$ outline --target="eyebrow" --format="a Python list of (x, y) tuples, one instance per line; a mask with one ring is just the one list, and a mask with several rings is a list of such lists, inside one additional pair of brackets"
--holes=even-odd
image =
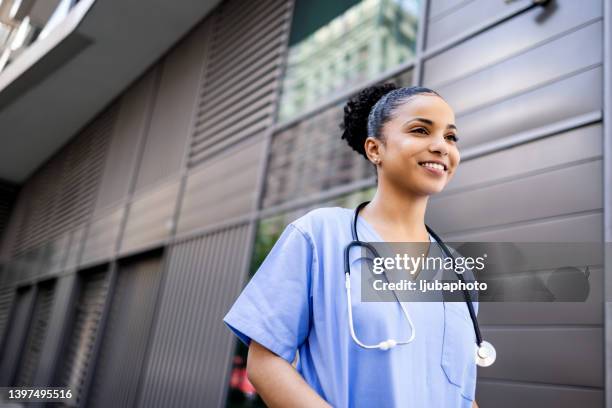
[[(419, 121), (427, 124), (431, 126), (433, 126), (433, 121), (429, 120), (429, 119), (417, 117), (418, 118), (413, 118), (405, 122), (404, 123), (402, 126), (403, 127), (407, 124), (413, 121)], [(452, 129), (457, 130), (457, 127), (453, 124), (448, 124), (447, 127), (447, 129)]]

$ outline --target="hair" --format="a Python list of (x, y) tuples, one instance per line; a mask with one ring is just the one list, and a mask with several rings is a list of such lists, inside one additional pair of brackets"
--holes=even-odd
[(382, 138), (382, 129), (385, 123), (390, 120), (395, 109), (410, 98), (417, 95), (424, 94), (441, 96), (438, 93), (428, 88), (415, 86), (398, 88), (394, 83), (387, 83), (374, 85), (363, 89), (348, 100), (344, 107), (344, 118), (339, 128), (343, 131), (341, 138), (346, 140), (349, 146), (367, 159), (364, 144), (368, 136)]

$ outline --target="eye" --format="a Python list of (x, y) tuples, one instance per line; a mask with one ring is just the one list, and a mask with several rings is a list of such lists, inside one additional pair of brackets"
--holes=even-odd
[(458, 143), (459, 138), (454, 134), (450, 134), (446, 136), (447, 140), (450, 140), (456, 143), (457, 141)]
[(415, 133), (427, 134), (428, 134), (428, 133), (427, 129), (420, 127), (418, 128), (416, 128), (411, 131)]

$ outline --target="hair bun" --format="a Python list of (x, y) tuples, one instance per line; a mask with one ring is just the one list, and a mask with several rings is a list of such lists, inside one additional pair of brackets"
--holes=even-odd
[(365, 140), (368, 136), (368, 117), (372, 108), (384, 95), (393, 90), (399, 88), (393, 83), (378, 84), (365, 88), (348, 100), (344, 107), (344, 116), (343, 123), (340, 124), (340, 129), (343, 130), (342, 139), (345, 139), (350, 147), (362, 155), (367, 158), (364, 147)]

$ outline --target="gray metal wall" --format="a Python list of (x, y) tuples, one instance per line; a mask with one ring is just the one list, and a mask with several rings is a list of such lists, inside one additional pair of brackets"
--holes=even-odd
[[(431, 200), (428, 215), (432, 225), (450, 240), (557, 241), (601, 241), (603, 237), (602, 104), (603, 77), (602, 73), (603, 3), (595, 1), (557, 1), (545, 9), (537, 7), (522, 11), (451, 48), (426, 59), (423, 68), (423, 83), (438, 90), (456, 110), (458, 127), (465, 136), (462, 145), (470, 160), (463, 163), (456, 177), (445, 192)], [(481, 309), (480, 318), (484, 335), (497, 346), (499, 358), (493, 367), (479, 370), (477, 397), (481, 406), (511, 406), (600, 407), (604, 400), (603, 259), (593, 259), (590, 291), (588, 302), (576, 304), (485, 304)], [(441, 10), (442, 5), (432, 4), (426, 50), (436, 47), (445, 39), (483, 23), (482, 13), (492, 16), (511, 12), (504, 3), (474, 0)], [(513, 8), (521, 11), (522, 2), (514, 2)]]
[[(225, 1), (42, 167), (35, 172), (19, 192), (0, 253), (6, 261), (0, 268), (0, 378), (7, 384), (19, 377), (36, 384), (73, 384), (82, 405), (153, 406), (223, 406), (235, 341), (220, 321), (245, 281), (257, 220), (280, 214), (299, 214), (307, 209), (374, 185), (371, 168), (339, 140), (340, 105), (359, 88), (346, 90), (290, 122), (275, 123), (293, 4), (292, 0)], [(427, 221), (447, 239), (601, 241), (603, 236), (604, 182), (611, 177), (603, 172), (603, 100), (604, 70), (602, 0), (555, 0), (543, 9), (530, 1), (432, 0), (423, 5), (416, 58), (376, 81), (391, 78), (402, 84), (423, 84), (437, 89), (455, 108), (463, 145), (461, 169), (445, 192), (431, 200)], [(477, 398), (481, 406), (599, 407), (604, 405), (604, 320), (602, 302), (603, 260), (593, 261), (591, 295), (584, 304), (482, 304), (480, 317), (485, 335), (497, 345), (499, 357), (495, 367), (480, 370)], [(54, 277), (54, 302), (45, 304), (38, 283)], [(18, 339), (29, 339), (25, 344), (42, 350), (38, 353), (6, 352), (21, 347)], [(35, 323), (36, 310), (49, 316), (47, 327)], [(130, 332), (127, 342), (119, 341), (118, 332)]]

